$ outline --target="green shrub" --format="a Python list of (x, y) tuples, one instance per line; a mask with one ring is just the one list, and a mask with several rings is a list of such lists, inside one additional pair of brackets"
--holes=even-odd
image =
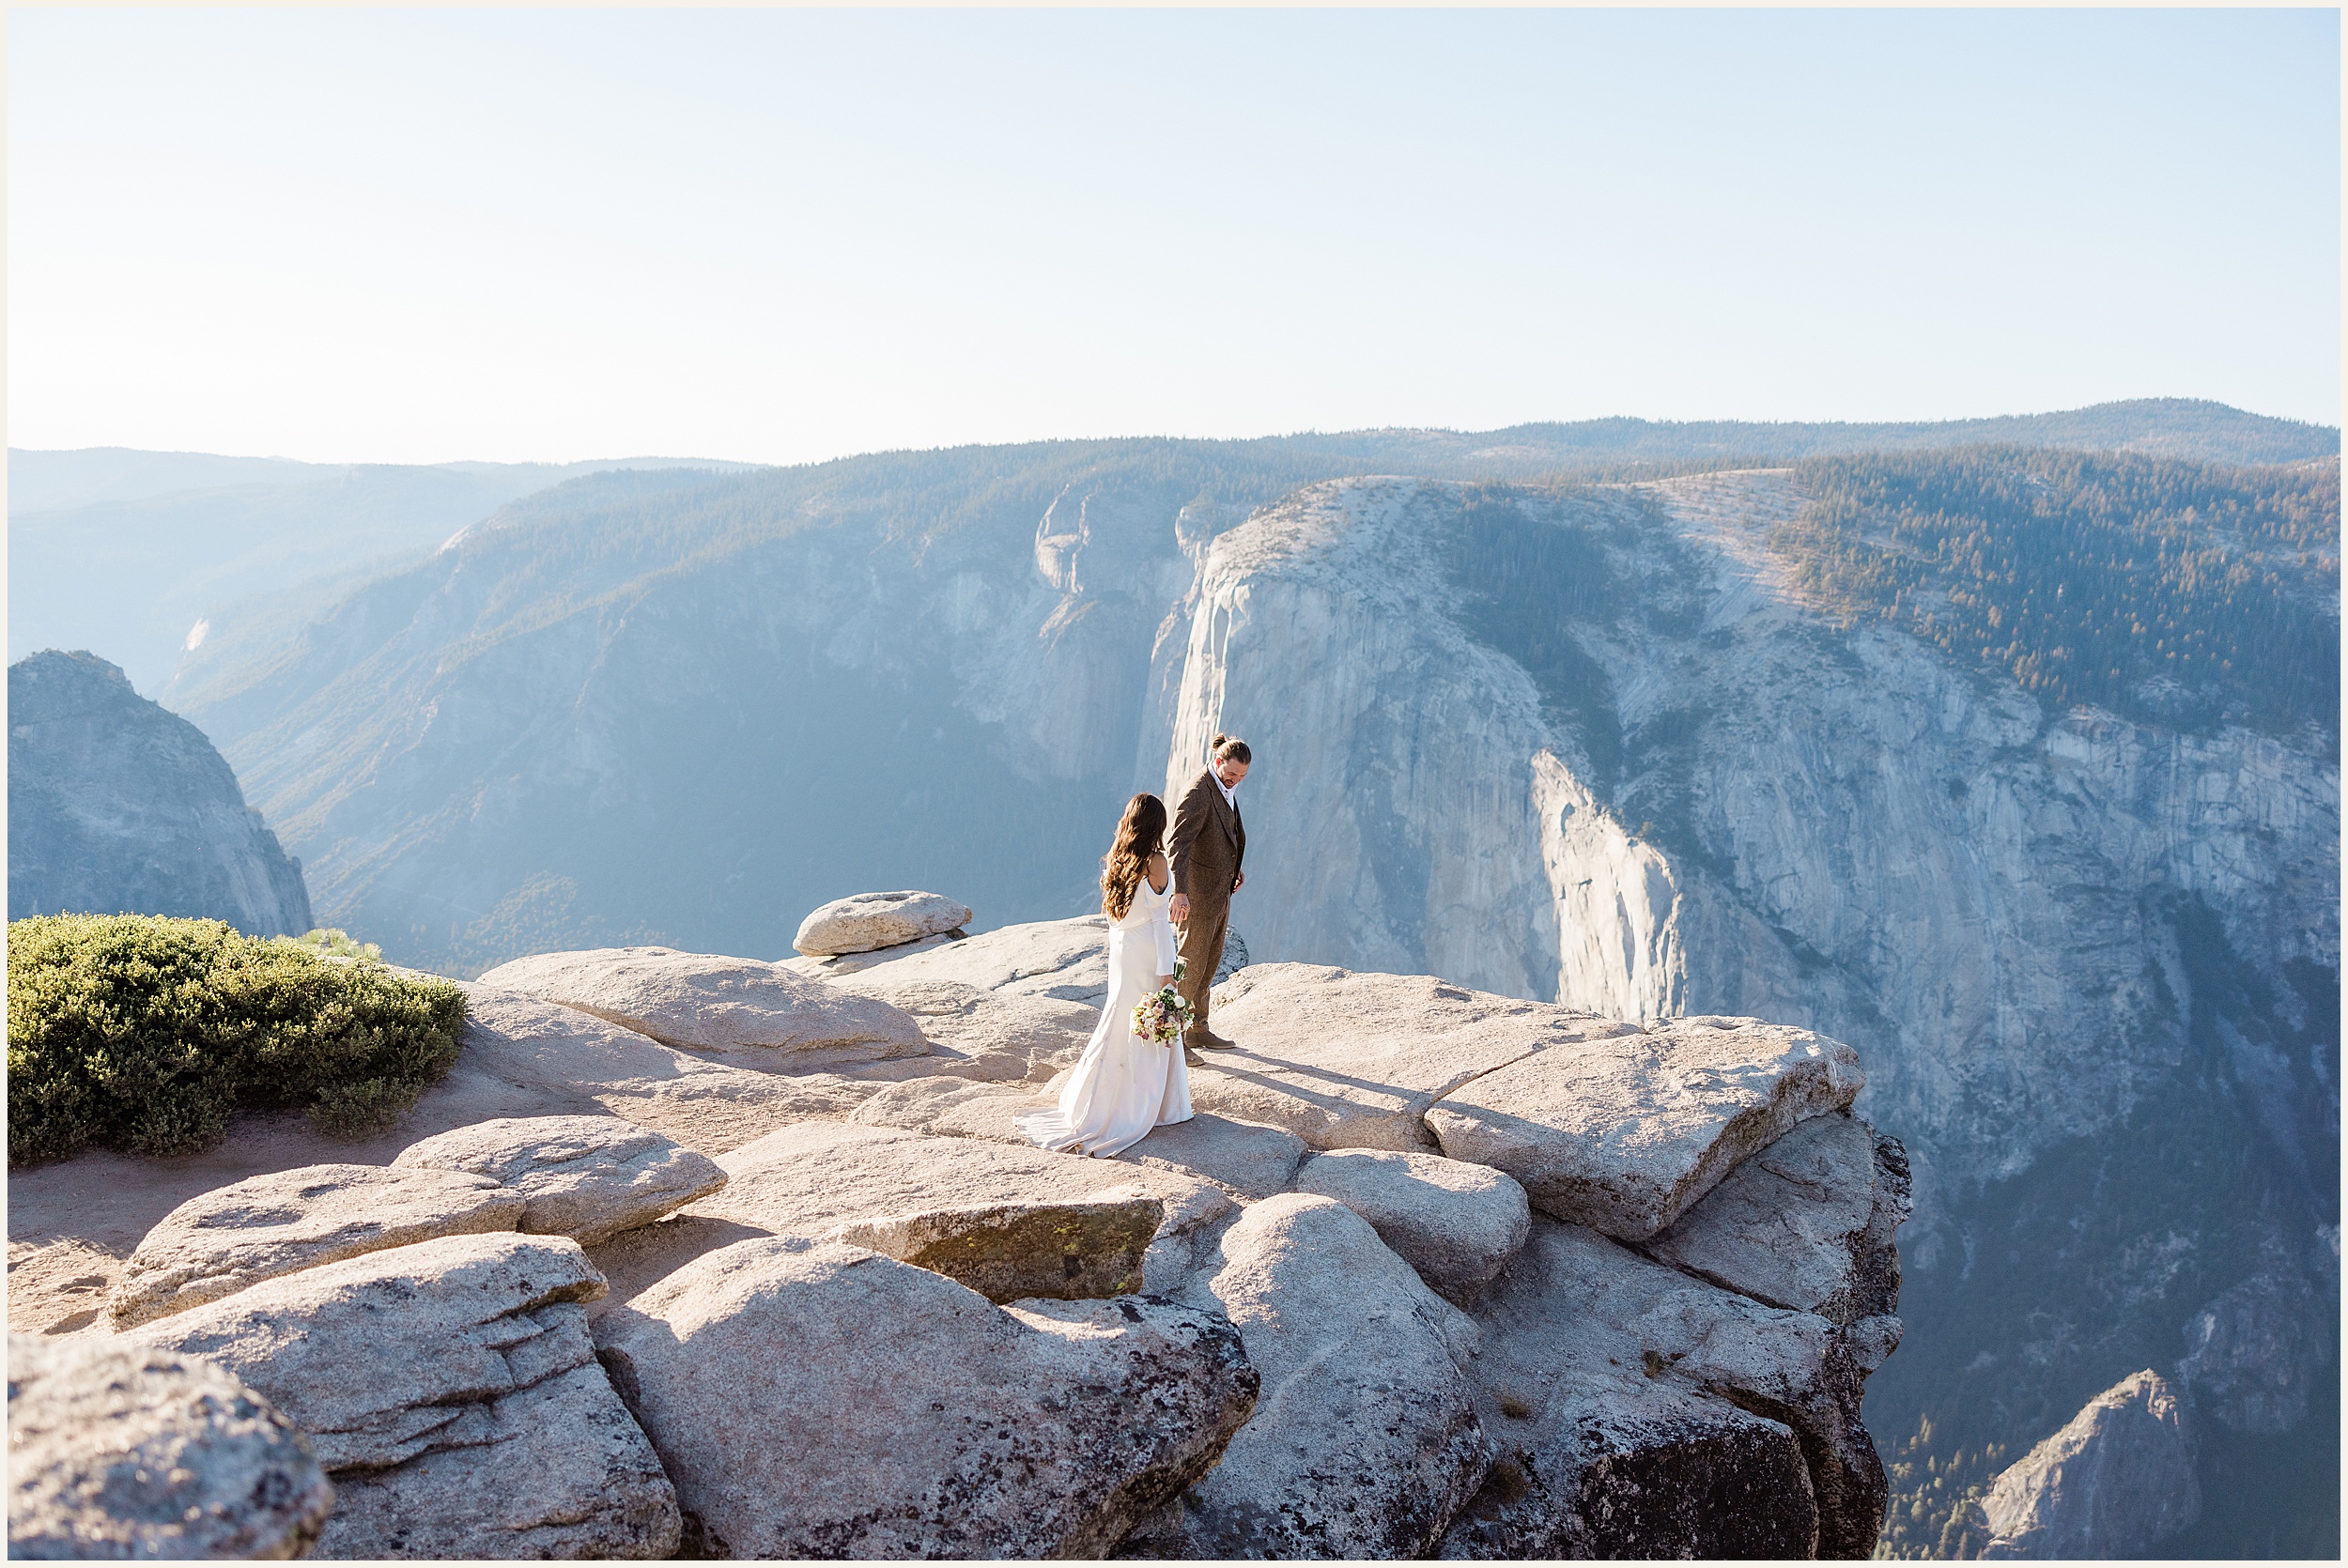
[(330, 1136), (353, 1137), (383, 1130), (454, 1063), (466, 1001), (457, 986), (402, 976), (377, 962), (331, 956), (315, 945), (249, 937), (218, 921), (124, 915), (56, 915), (10, 922), (8, 929), (8, 1089), (9, 1163), (71, 1155), (92, 1143), (154, 1156), (189, 1153), (218, 1141), (236, 1109), (299, 1108)]
[(380, 962), (381, 957), (380, 945), (357, 943), (345, 930), (332, 928), (315, 928), (299, 937), (284, 936), (277, 938), (278, 942), (314, 948), (327, 954), (371, 962)]

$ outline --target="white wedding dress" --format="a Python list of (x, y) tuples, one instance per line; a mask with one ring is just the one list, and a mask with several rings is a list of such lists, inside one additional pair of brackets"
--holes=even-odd
[(1044, 1148), (1101, 1157), (1114, 1156), (1141, 1140), (1156, 1126), (1186, 1121), (1193, 1115), (1187, 1069), (1181, 1040), (1163, 1046), (1135, 1035), (1132, 1029), (1132, 1010), (1175, 969), (1176, 943), (1167, 911), (1173, 894), (1153, 890), (1145, 875), (1125, 915), (1111, 925), (1108, 949), (1109, 989), (1102, 1017), (1060, 1095), (1057, 1111), (1029, 1113), (1016, 1118), (1020, 1130), (1031, 1142)]

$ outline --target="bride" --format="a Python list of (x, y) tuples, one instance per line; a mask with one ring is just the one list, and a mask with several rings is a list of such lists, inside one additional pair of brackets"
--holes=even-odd
[(1153, 1127), (1190, 1120), (1192, 1114), (1187, 1068), (1179, 1040), (1164, 1046), (1132, 1033), (1135, 1005), (1173, 978), (1177, 946), (1167, 912), (1171, 899), (1168, 867), (1162, 848), (1168, 814), (1156, 795), (1134, 795), (1120, 822), (1101, 877), (1104, 911), (1111, 919), (1108, 948), (1109, 990), (1102, 1017), (1061, 1093), (1057, 1110), (1018, 1116), (1019, 1129), (1032, 1143), (1050, 1149), (1104, 1157), (1116, 1155), (1142, 1139)]

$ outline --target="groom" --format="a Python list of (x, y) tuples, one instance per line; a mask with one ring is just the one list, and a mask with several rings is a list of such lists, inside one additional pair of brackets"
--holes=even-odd
[(1179, 801), (1168, 846), (1173, 892), (1168, 914), (1180, 929), (1180, 953), (1185, 966), (1181, 991), (1195, 1009), (1194, 1022), (1185, 1035), (1186, 1048), (1231, 1050), (1235, 1043), (1213, 1034), (1209, 1026), (1209, 995), (1226, 942), (1230, 898), (1245, 881), (1241, 869), (1246, 839), (1234, 792), (1248, 772), (1252, 754), (1245, 742), (1218, 733), (1211, 745), (1209, 766), (1201, 770)]

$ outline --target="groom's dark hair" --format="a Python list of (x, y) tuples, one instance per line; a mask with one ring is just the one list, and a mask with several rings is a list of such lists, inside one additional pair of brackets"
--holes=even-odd
[(1252, 764), (1251, 751), (1247, 744), (1243, 740), (1217, 733), (1211, 742), (1211, 759), (1216, 762), (1234, 761), (1245, 764)]

